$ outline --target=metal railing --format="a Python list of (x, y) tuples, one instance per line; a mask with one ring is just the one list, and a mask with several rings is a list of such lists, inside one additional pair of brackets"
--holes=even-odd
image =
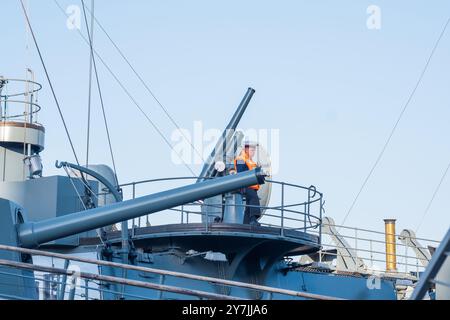
[[(42, 107), (37, 102), (37, 93), (42, 89), (42, 85), (36, 82), (30, 80), (14, 79), (6, 79), (0, 77), (0, 116), (1, 122), (14, 122), (34, 124), (39, 125), (37, 116)], [(16, 88), (19, 84), (23, 84), (26, 88), (23, 90)], [(14, 86), (11, 93), (3, 93), (3, 91), (9, 91), (9, 86)]]
[[(278, 181), (268, 180), (265, 182), (272, 184), (272, 198), (271, 205), (263, 206), (258, 206), (262, 212), (262, 217), (259, 221), (261, 225), (279, 229), (280, 236), (286, 237), (286, 230), (290, 230), (306, 232), (313, 230), (318, 231), (319, 239), (320, 244), (321, 225), (323, 209), (323, 194), (316, 190), (315, 186), (307, 187)], [(207, 208), (223, 210), (230, 206), (244, 210), (253, 206), (245, 204), (235, 204), (231, 205), (223, 203), (219, 205), (208, 204), (198, 200), (197, 202), (185, 204), (162, 212), (130, 221), (132, 233), (134, 236), (136, 228), (141, 228), (145, 220), (144, 226), (175, 224), (203, 223), (207, 232), (211, 221), (208, 210), (201, 210)], [(135, 199), (138, 195), (138, 187), (143, 186), (147, 187), (145, 194), (151, 193), (157, 183), (176, 182), (190, 180), (196, 180), (200, 177), (176, 177), (172, 178), (166, 178), (146, 180), (123, 184), (119, 187), (123, 190), (124, 198), (131, 199)], [(110, 193), (103, 193), (103, 197)], [(289, 199), (294, 199), (297, 201), (289, 201)]]
[[(365, 271), (368, 273), (386, 273), (386, 252), (385, 248), (386, 244), (384, 232), (375, 231), (366, 229), (337, 225), (331, 225), (339, 229), (339, 235), (347, 241), (355, 255), (364, 262), (365, 270), (360, 269), (350, 270), (341, 270), (344, 271), (351, 271), (358, 272)], [(413, 279), (418, 279), (420, 275), (426, 268), (427, 261), (417, 256), (414, 252), (413, 248), (401, 242), (399, 238), (405, 235), (396, 234), (396, 244), (397, 270), (395, 274)], [(339, 257), (339, 253), (330, 252), (330, 250), (343, 248), (332, 241), (332, 234), (322, 230), (322, 249), (319, 256), (321, 261), (330, 258), (334, 259)], [(428, 246), (433, 247), (437, 247), (440, 242), (435, 240), (420, 238), (413, 239), (420, 241), (422, 245), (419, 249), (429, 251)], [(345, 254), (340, 256), (351, 258), (351, 256)]]
[[(48, 288), (53, 288), (53, 294), (49, 292), (45, 295), (53, 299), (63, 300), (67, 297), (70, 301), (78, 297), (86, 300), (101, 299), (103, 293), (111, 293), (121, 298), (144, 299), (149, 299), (149, 297), (127, 293), (123, 288), (128, 287), (136, 287), (161, 292), (167, 292), (204, 299), (234, 300), (243, 298), (168, 285), (164, 284), (164, 279), (169, 277), (185, 279), (219, 285), (229, 288), (241, 288), (263, 293), (266, 299), (272, 299), (274, 295), (286, 296), (317, 300), (337, 300), (338, 298), (259, 285), (191, 274), (143, 267), (100, 260), (79, 257), (43, 251), (0, 245), (0, 250), (50, 258), (53, 266), (57, 259), (64, 263), (64, 268), (58, 268), (17, 262), (6, 260), (0, 260), (0, 266), (15, 269), (28, 270), (41, 273), (34, 277), (16, 274), (6, 271), (0, 273), (8, 276), (35, 279), (39, 281), (39, 286), (27, 289)], [(156, 281), (159, 283), (146, 282), (83, 272), (67, 268), (72, 262), (102, 267), (118, 268), (124, 271), (129, 270), (147, 274), (153, 274), (159, 276), (163, 281)], [(122, 291), (105, 289), (107, 283), (122, 285)], [(101, 295), (92, 297), (91, 290)], [(84, 280), (84, 284), (78, 283), (78, 279)], [(160, 293), (158, 298), (163, 298)]]

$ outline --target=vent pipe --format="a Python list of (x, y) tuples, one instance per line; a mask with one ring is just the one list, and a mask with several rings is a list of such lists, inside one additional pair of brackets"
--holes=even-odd
[(397, 272), (397, 265), (396, 244), (396, 234), (395, 230), (396, 224), (396, 219), (385, 219), (385, 232), (386, 254), (386, 272)]

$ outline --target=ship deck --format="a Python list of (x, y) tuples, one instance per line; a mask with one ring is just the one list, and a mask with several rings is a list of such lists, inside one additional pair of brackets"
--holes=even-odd
[[(277, 227), (259, 226), (239, 224), (212, 223), (207, 226), (203, 223), (192, 223), (188, 224), (174, 224), (144, 227), (131, 229), (129, 231), (133, 241), (138, 247), (146, 243), (166, 241), (166, 240), (176, 238), (183, 238), (183, 241), (191, 241), (195, 240), (221, 242), (222, 240), (239, 242), (244, 241), (263, 241), (288, 245), (293, 248), (288, 255), (294, 255), (311, 253), (320, 249), (320, 239), (317, 235), (313, 235), (302, 231), (290, 229), (282, 229)], [(114, 245), (121, 243), (121, 231), (106, 232), (105, 239)], [(100, 238), (80, 238), (80, 245), (95, 245), (100, 244)]]

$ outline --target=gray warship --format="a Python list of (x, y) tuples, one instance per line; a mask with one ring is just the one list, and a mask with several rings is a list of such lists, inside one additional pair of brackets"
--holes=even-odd
[[(245, 136), (237, 128), (256, 90), (249, 88), (198, 176), (157, 178), (120, 184), (114, 170), (105, 164), (85, 166), (55, 158), (55, 166), (66, 174), (45, 177), (41, 156), (45, 156), (45, 126), (38, 121), (40, 112), (47, 112), (38, 104), (37, 95), (42, 86), (32, 76), (28, 79), (0, 78), (0, 300), (232, 300), (373, 300), (450, 299), (450, 230), (441, 242), (418, 238), (412, 230), (395, 231), (395, 219), (385, 219), (384, 230), (379, 231), (336, 225), (332, 217), (324, 216), (324, 195), (314, 186), (302, 186), (291, 182), (275, 181), (271, 175), (270, 156), (264, 146), (258, 145), (258, 156), (262, 163), (261, 168), (242, 173), (234, 173), (233, 160), (241, 153)], [(244, 224), (244, 215), (247, 205), (241, 189), (257, 184), (261, 186), (259, 192), (262, 214), (258, 224)], [(138, 188), (144, 185), (158, 185), (165, 182), (176, 183), (177, 187), (141, 197), (136, 196)], [(175, 218), (178, 222), (163, 224), (153, 222), (155, 216)]]

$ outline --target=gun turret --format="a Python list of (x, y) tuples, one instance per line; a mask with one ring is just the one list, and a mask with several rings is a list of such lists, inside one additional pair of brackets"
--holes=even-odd
[(19, 244), (23, 247), (35, 247), (51, 241), (80, 233), (114, 224), (123, 221), (172, 208), (184, 204), (211, 197), (256, 184), (264, 184), (265, 178), (260, 168), (252, 171), (209, 180), (202, 182), (154, 194), (135, 199), (113, 204), (106, 207), (101, 207), (37, 222), (26, 222), (18, 225), (18, 234)]

